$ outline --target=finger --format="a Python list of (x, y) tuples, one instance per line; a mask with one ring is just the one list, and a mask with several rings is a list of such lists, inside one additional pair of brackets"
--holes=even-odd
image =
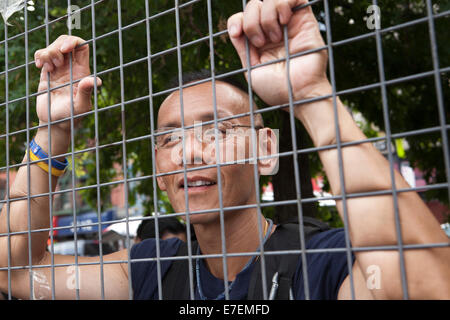
[(282, 38), (282, 34), (280, 26), (278, 20), (278, 13), (275, 4), (274, 0), (264, 0), (261, 10), (261, 24), (263, 29), (265, 33), (270, 39), (274, 43), (280, 42)]
[(228, 25), (228, 30), (231, 42), (235, 48), (243, 66), (246, 66), (245, 47), (245, 37), (243, 34), (243, 13), (242, 12), (235, 14), (229, 18), (227, 23)]
[[(243, 19), (244, 15), (242, 11), (239, 13), (235, 14), (228, 19), (228, 30), (230, 37), (230, 39), (241, 61), (242, 66), (245, 68), (247, 67), (246, 42), (245, 34), (243, 32)], [(250, 64), (253, 65), (259, 63), (259, 60), (256, 48), (249, 43), (250, 59)]]
[(73, 52), (72, 58), (74, 62), (80, 63), (82, 64), (89, 65), (89, 46), (84, 39), (77, 37), (72, 36), (72, 37), (67, 38), (61, 46), (60, 51), (65, 54), (70, 53), (68, 52)]
[(277, 0), (276, 4), (275, 5), (277, 10), (279, 22), (284, 25), (288, 24), (291, 18), (293, 13), (291, 9), (294, 4), (295, 6), (295, 1), (279, 0)]
[[(88, 77), (81, 80), (78, 85), (77, 92), (75, 98), (75, 107), (77, 110), (77, 114), (89, 111), (91, 107), (91, 100), (92, 92), (95, 86), (95, 81), (93, 77)], [(97, 87), (102, 85), (101, 79), (97, 76), (96, 81)]]
[(64, 55), (60, 52), (59, 47), (64, 41), (67, 36), (60, 36), (50, 45), (46, 48), (35, 51), (35, 63), (38, 68), (44, 67), (47, 63), (47, 71), (53, 71), (55, 67), (58, 67), (64, 64)]
[(78, 50), (82, 51), (90, 49), (89, 48), (88, 44), (78, 47), (78, 46), (86, 43), (86, 41), (79, 37), (71, 36), (64, 39), (59, 48), (62, 53), (68, 53), (75, 50), (75, 48), (78, 52)]
[(42, 74), (43, 72), (46, 76), (46, 74), (51, 72), (53, 71), (55, 67), (54, 67), (53, 63), (47, 62), (45, 62), (43, 67), (42, 70)]
[(45, 68), (47, 72), (49, 72), (53, 71), (54, 67), (51, 55), (51, 50), (52, 50), (49, 46), (49, 48), (38, 50), (35, 54), (35, 62), (37, 67), (40, 68)]
[(40, 58), (40, 56), (42, 49), (38, 50), (37, 50), (34, 55), (35, 64), (38, 69), (39, 67), (39, 69), (43, 67), (43, 63)]
[(242, 34), (243, 30), (242, 31), (243, 23), (243, 14), (244, 13), (240, 12), (235, 14), (230, 17), (229, 18), (227, 22), (227, 27), (229, 35), (232, 38), (240, 38)]
[(261, 26), (260, 21), (260, 13), (262, 5), (262, 2), (258, 0), (251, 0), (247, 5), (244, 11), (243, 26), (244, 33), (246, 34), (252, 44), (257, 47), (262, 47), (266, 42), (265, 35)]
[(54, 48), (53, 50), (53, 47), (51, 51), (50, 49), (48, 52), (48, 57), (52, 63), (56, 68), (62, 66), (64, 63), (64, 55), (58, 49)]
[(47, 90), (48, 86), (48, 72), (43, 69), (41, 69), (40, 77), (40, 81), (38, 87), (38, 92), (45, 91), (43, 90)]

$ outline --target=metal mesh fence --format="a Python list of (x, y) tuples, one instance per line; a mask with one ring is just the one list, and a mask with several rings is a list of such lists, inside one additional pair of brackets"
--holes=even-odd
[[(222, 261), (223, 271), (224, 299), (230, 299), (229, 259), (254, 256), (260, 261), (262, 294), (265, 300), (270, 298), (273, 285), (266, 280), (266, 257), (273, 255), (300, 255), (306, 300), (311, 297), (307, 261), (312, 254), (344, 253), (350, 286), (349, 298), (356, 299), (353, 255), (362, 252), (397, 252), (402, 298), (409, 299), (407, 251), (449, 247), (449, 241), (408, 244), (403, 236), (407, 223), (400, 219), (398, 198), (402, 193), (417, 192), (426, 200), (428, 194), (446, 204), (450, 198), (450, 166), (446, 101), (449, 85), (448, 44), (438, 31), (448, 26), (449, 4), (438, 1), (418, 1), (417, 8), (409, 2), (388, 10), (389, 2), (373, 0), (362, 5), (347, 1), (315, 0), (293, 8), (293, 13), (313, 7), (325, 45), (290, 55), (288, 26), (282, 28), (285, 57), (253, 65), (249, 40), (245, 40), (246, 64), (240, 65), (229, 42), (227, 29), (220, 12), (224, 5), (212, 0), (139, 2), (113, 1), (69, 1), (63, 5), (46, 0), (26, 3), (11, 19), (12, 25), (3, 24), (4, 35), (0, 43), (4, 61), (0, 74), (3, 87), (0, 111), (4, 128), (0, 128), (1, 154), (0, 170), (4, 192), (0, 237), (4, 239), (0, 253), (7, 257), (0, 269), (5, 275), (4, 297), (14, 299), (17, 291), (20, 298), (38, 299), (42, 297), (58, 300), (58, 286), (73, 289), (71, 299), (84, 299), (85, 274), (95, 275), (98, 287), (93, 289), (101, 300), (110, 297), (110, 266), (120, 266), (127, 275), (128, 298), (133, 299), (132, 265), (155, 261), (158, 299), (163, 299), (163, 282), (167, 261), (187, 260), (188, 266), (189, 298), (194, 299), (198, 285), (196, 271), (199, 260), (217, 258)], [(291, 149), (257, 159), (292, 158), (292, 167), (279, 170), (289, 170), (295, 196), (287, 199), (263, 199), (270, 181), (260, 179), (258, 162), (253, 162), (251, 182), (254, 186), (255, 202), (228, 206), (223, 199), (229, 190), (224, 188), (222, 169), (240, 164), (236, 161), (222, 161), (217, 128), (224, 122), (248, 118), (251, 130), (252, 154), (257, 154), (257, 116), (276, 126), (277, 112), (287, 108), (290, 122), (282, 124), (288, 129)], [(94, 80), (92, 109), (79, 114), (74, 108), (77, 87), (83, 79), (74, 79), (73, 53), (69, 53), (69, 77), (63, 85), (54, 86), (48, 72), (46, 89), (38, 92), (39, 71), (35, 67), (34, 52), (51, 44), (62, 33), (79, 36), (86, 40), (77, 47), (89, 45), (92, 76), (104, 79), (101, 89)], [(196, 127), (184, 122), (188, 119), (183, 92), (198, 85), (211, 83), (213, 117), (201, 123), (214, 128), (215, 162), (191, 166), (187, 158), (185, 133)], [(352, 246), (350, 215), (365, 213), (351, 212), (348, 201), (391, 196), (395, 229), (395, 243), (370, 246)], [(345, 187), (348, 174), (344, 174), (343, 150), (366, 143), (379, 146), (389, 163), (389, 189), (349, 192)], [(158, 140), (171, 129), (160, 131), (157, 126), (158, 109), (163, 100), (173, 92), (179, 95), (179, 125), (182, 129), (181, 160), (177, 170), (165, 172), (157, 171)], [(328, 51), (328, 77), (332, 90), (331, 94), (296, 100), (292, 91), (290, 61), (322, 51)], [(320, 146), (302, 145), (299, 139), (295, 107), (332, 100), (335, 143)], [(344, 231), (345, 248), (307, 248), (304, 215), (305, 205), (316, 204), (320, 210), (337, 215), (335, 202), (341, 203), (339, 220)], [(338, 194), (303, 195), (303, 173), (298, 157), (304, 156), (319, 162), (317, 153), (337, 150), (336, 171), (340, 188)], [(256, 108), (255, 101), (261, 101), (252, 90), (252, 73), (263, 67), (284, 61), (289, 103)], [(293, 218), (298, 221), (299, 249), (266, 251), (264, 245), (264, 216), (273, 218), (279, 207), (295, 207)], [(31, 159), (29, 152), (22, 158), (37, 131), (45, 129), (48, 134), (48, 157), (55, 160), (65, 156), (69, 161), (67, 173), (58, 181), (48, 172), (48, 192), (35, 191), (33, 170), (40, 161)], [(255, 251), (228, 252), (226, 226), (227, 216), (247, 210), (257, 211), (258, 247)], [(345, 100), (354, 112), (358, 110), (351, 102), (371, 102), (379, 108), (369, 112), (370, 122), (376, 122), (382, 128), (365, 127), (366, 138), (346, 142), (341, 139), (337, 97)], [(424, 171), (431, 172), (426, 183), (399, 187), (394, 173), (400, 169), (398, 141), (408, 141), (417, 162), (421, 163), (415, 145), (430, 144), (435, 139), (432, 150), (422, 158)], [(246, 74), (249, 111), (223, 116), (217, 102), (217, 82)], [(196, 236), (190, 220), (203, 214), (218, 212), (220, 254), (200, 254), (191, 240)], [(188, 185), (189, 177), (213, 169), (217, 178), (217, 205), (206, 209), (190, 209)], [(174, 217), (183, 219), (186, 226), (187, 255), (166, 257), (162, 255), (160, 223)], [(425, 55), (419, 52), (410, 56), (427, 61), (424, 70), (413, 67), (415, 61), (407, 61), (396, 75), (391, 65), (402, 63), (401, 52), (393, 50), (390, 41), (405, 30), (409, 30), (410, 41), (423, 41)], [(130, 253), (137, 226), (141, 221), (154, 221), (155, 245), (154, 257), (133, 259)], [(46, 95), (48, 116), (57, 96), (49, 94), (63, 89), (71, 91), (64, 102), (70, 106), (70, 114), (57, 120), (39, 122), (34, 106), (39, 96)], [(173, 210), (165, 193), (158, 189), (158, 180), (175, 175), (182, 178), (184, 210)], [(420, 115), (412, 123), (407, 106), (397, 106), (409, 102), (419, 90), (408, 92), (410, 83), (426, 89), (434, 101), (425, 109), (430, 114)], [(69, 151), (55, 155), (54, 127), (65, 122), (70, 132)], [(368, 75), (347, 73), (343, 76), (354, 78), (342, 85), (342, 65), (358, 64), (358, 54), (373, 61), (365, 61)], [(369, 13), (354, 17), (352, 9), (370, 7), (379, 8), (382, 24), (369, 28)], [(14, 260), (13, 237), (26, 238), (27, 262)], [(20, 194), (11, 195), (9, 186), (19, 170), (24, 171), (26, 185)], [(33, 225), (38, 200), (47, 203), (49, 211), (44, 225)], [(50, 235), (46, 246), (50, 260), (36, 261), (34, 254), (44, 246), (36, 240), (42, 233)], [(184, 83), (184, 72), (206, 67), (210, 76)], [(19, 213), (27, 221), (25, 231), (10, 224)], [(393, 17), (402, 10), (410, 11), (399, 19), (384, 20), (385, 10)], [(231, 9), (243, 10), (247, 4), (246, 0), (229, 4)], [(73, 255), (73, 259), (54, 261), (65, 249)], [(88, 245), (94, 246), (96, 258), (85, 258)], [(120, 249), (124, 250), (123, 259), (105, 257)], [(339, 18), (346, 18), (348, 31), (343, 32)], [(104, 215), (109, 206), (117, 211), (108, 218)], [(49, 277), (39, 278), (40, 270), (49, 270)], [(80, 218), (87, 212), (93, 213), (89, 221)], [(120, 195), (111, 203), (111, 189)], [(321, 205), (328, 200), (335, 204), (328, 208)], [(78, 121), (89, 123), (76, 130)], [(340, 61), (347, 54), (349, 64)], [(207, 57), (200, 64), (197, 56)], [(392, 91), (403, 93), (393, 98)], [(121, 233), (113, 227), (123, 226)], [(175, 85), (167, 78), (176, 78)], [(78, 18), (82, 24), (74, 27)], [(24, 294), (20, 287), (29, 289)]]

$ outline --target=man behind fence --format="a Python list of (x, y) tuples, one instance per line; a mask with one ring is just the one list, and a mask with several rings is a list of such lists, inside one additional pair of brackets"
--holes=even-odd
[[(220, 166), (220, 176), (216, 167), (188, 171), (185, 181), (183, 168), (194, 169), (208, 163), (224, 162), (225, 144), (233, 144), (231, 150), (245, 148), (244, 156), (248, 157), (252, 148), (276, 150), (276, 136), (272, 130), (264, 127), (260, 117), (231, 117), (216, 130), (188, 130), (181, 134), (175, 129), (214, 119), (213, 83), (209, 81), (182, 90), (183, 114), (180, 107), (180, 91), (173, 92), (161, 105), (157, 122), (159, 135), (156, 140), (156, 173), (177, 172), (158, 176), (158, 186), (167, 193), (175, 212), (211, 211), (189, 215), (198, 240), (189, 247), (177, 239), (160, 240), (160, 257), (179, 256), (207, 256), (201, 259), (178, 259), (174, 262), (162, 260), (159, 269), (155, 260), (134, 262), (128, 267), (128, 250), (103, 256), (103, 283), (98, 257), (78, 257), (79, 268), (74, 270), (74, 256), (52, 255), (46, 251), (48, 232), (31, 232), (31, 262), (29, 255), (28, 223), (34, 229), (49, 228), (49, 198), (44, 196), (29, 199), (32, 220), (28, 222), (27, 194), (35, 195), (49, 192), (48, 165), (31, 164), (29, 192), (26, 166), (20, 168), (10, 192), (10, 199), (25, 197), (21, 200), (10, 202), (9, 223), (5, 205), (0, 218), (0, 268), (0, 291), (8, 291), (8, 242), (7, 232), (24, 232), (10, 237), (11, 258), (9, 266), (46, 266), (32, 270), (32, 282), (27, 268), (12, 269), (10, 273), (12, 296), (29, 299), (31, 290), (35, 299), (52, 299), (52, 285), (57, 299), (74, 299), (78, 290), (80, 299), (100, 299), (103, 286), (106, 299), (128, 299), (130, 271), (134, 299), (159, 299), (158, 277), (162, 277), (162, 294), (165, 299), (189, 299), (192, 293), (196, 299), (250, 299), (266, 297), (280, 299), (305, 299), (305, 290), (311, 299), (351, 299), (351, 279), (356, 298), (401, 299), (406, 285), (410, 299), (450, 299), (450, 249), (446, 247), (403, 251), (406, 274), (400, 268), (399, 250), (359, 250), (348, 256), (345, 251), (346, 243), (344, 229), (328, 230), (319, 223), (305, 221), (305, 236), (307, 249), (332, 249), (325, 253), (308, 253), (305, 258), (300, 255), (282, 255), (290, 258), (240, 254), (261, 250), (260, 241), (264, 241), (264, 252), (300, 246), (299, 225), (275, 225), (259, 213), (256, 206), (256, 189), (253, 164), (249, 162)], [(304, 0), (252, 1), (243, 10), (228, 19), (228, 29), (231, 40), (244, 67), (250, 62), (251, 66), (286, 57), (282, 26), (287, 26), (290, 55), (324, 46), (317, 22), (310, 7), (293, 12), (292, 7), (308, 2)], [(91, 95), (95, 80), (90, 75), (88, 45), (78, 46), (85, 40), (69, 36), (61, 36), (47, 48), (37, 51), (35, 55), (36, 66), (42, 69), (39, 91), (46, 91), (49, 71), (51, 88), (69, 82), (69, 52), (73, 52), (73, 78), (82, 80), (74, 85), (74, 114), (81, 114), (91, 109)], [(350, 240), (352, 247), (396, 246), (398, 242), (392, 193), (377, 196), (348, 198), (346, 204)], [(392, 189), (389, 162), (368, 142), (342, 147), (342, 162), (346, 194)], [(402, 192), (397, 195), (403, 245), (446, 243), (448, 239), (426, 206), (415, 192)], [(330, 95), (333, 91), (326, 75), (327, 51), (320, 51), (293, 58), (289, 62), (291, 88), (294, 101)], [(336, 144), (336, 133), (332, 97), (294, 106), (293, 115), (302, 122), (316, 147)], [(289, 102), (285, 60), (251, 70), (252, 90), (270, 106), (283, 105)], [(222, 118), (251, 111), (247, 93), (224, 81), (215, 81), (217, 116)], [(334, 195), (340, 195), (342, 190), (337, 149), (330, 148), (318, 151)], [(366, 139), (341, 101), (337, 97), (337, 106), (341, 142), (349, 142)], [(51, 155), (66, 154), (70, 141), (70, 120), (51, 125)], [(51, 121), (70, 117), (70, 90), (67, 86), (51, 92)], [(39, 159), (49, 151), (48, 129), (44, 126), (38, 130), (29, 152)], [(148, 239), (131, 248), (131, 259), (155, 258), (157, 254), (156, 239)], [(49, 122), (46, 93), (37, 98), (37, 112), (41, 125)], [(258, 175), (271, 174), (277, 165), (277, 159), (268, 157), (258, 162)], [(237, 130), (253, 126), (257, 131), (256, 139), (261, 139), (254, 148), (248, 139), (243, 139)], [(66, 163), (63, 157), (53, 162), (53, 191)], [(395, 172), (395, 185), (397, 189), (409, 187), (401, 175)], [(175, 161), (171, 156), (177, 146), (181, 152), (181, 161)], [(344, 217), (343, 201), (337, 200), (339, 214)], [(246, 36), (249, 40), (250, 57), (246, 56)], [(52, 279), (52, 264), (64, 264), (56, 268)], [(223, 258), (223, 246), (231, 256)], [(279, 283), (278, 291), (272, 285), (272, 280)], [(305, 260), (308, 273), (303, 273)], [(406, 283), (402, 283), (402, 275), (406, 275)], [(222, 230), (226, 238), (222, 245)], [(219, 197), (219, 182), (222, 192)]]

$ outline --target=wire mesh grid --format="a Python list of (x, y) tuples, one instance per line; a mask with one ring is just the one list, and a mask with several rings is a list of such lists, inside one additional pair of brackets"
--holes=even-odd
[[(98, 10), (106, 1), (86, 1), (84, 6), (52, 20), (48, 19), (52, 7), (47, 0), (43, 3), (44, 23), (29, 28), (30, 10), (26, 4), (23, 10), (23, 31), (10, 34), (12, 26), (4, 25), (4, 38), (0, 43), (4, 50), (4, 69), (0, 74), (4, 79), (4, 100), (0, 104), (0, 109), (5, 115), (5, 127), (0, 139), (4, 141), (4, 165), (0, 168), (5, 174), (5, 198), (0, 201), (7, 222), (0, 237), (7, 239), (7, 266), (0, 266), (0, 271), (7, 273), (7, 298), (13, 298), (13, 273), (22, 269), (28, 272), (29, 299), (36, 299), (36, 270), (50, 267), (51, 275), (48, 284), (51, 299), (57, 299), (58, 271), (61, 267), (75, 267), (75, 299), (82, 299), (79, 266), (98, 266), (99, 292), (101, 300), (106, 298), (105, 268), (109, 265), (126, 264), (128, 279), (128, 298), (133, 300), (132, 265), (148, 261), (156, 262), (157, 298), (163, 299), (163, 264), (168, 261), (187, 260), (189, 268), (189, 299), (195, 299), (196, 281), (195, 266), (199, 259), (218, 258), (222, 260), (223, 272), (224, 298), (230, 300), (228, 272), (228, 260), (233, 257), (257, 256), (260, 260), (262, 290), (264, 299), (269, 298), (271, 286), (266, 280), (266, 256), (299, 254), (301, 259), (305, 299), (311, 296), (308, 275), (307, 254), (340, 252), (345, 253), (350, 284), (350, 297), (355, 300), (355, 290), (352, 257), (354, 253), (376, 251), (398, 251), (403, 299), (409, 299), (405, 250), (449, 247), (449, 242), (422, 244), (405, 244), (398, 203), (399, 193), (445, 190), (450, 200), (450, 164), (446, 116), (442, 76), (450, 71), (450, 67), (441, 67), (435, 24), (437, 19), (447, 20), (450, 10), (435, 12), (432, 0), (425, 1), (423, 17), (334, 41), (331, 18), (337, 13), (335, 1), (317, 0), (293, 8), (294, 12), (310, 6), (322, 15), (321, 24), (324, 46), (294, 54), (289, 53), (288, 28), (283, 26), (285, 57), (252, 66), (249, 41), (245, 41), (246, 65), (219, 73), (216, 67), (216, 43), (228, 35), (227, 29), (217, 30), (213, 21), (214, 0), (174, 1), (169, 8), (153, 13), (147, 0), (143, 5), (145, 16), (128, 24), (123, 23), (124, 1), (115, 1), (115, 10), (108, 13), (117, 18), (117, 28), (99, 35), (96, 26)], [(160, 135), (155, 128), (157, 101), (173, 93), (179, 94), (181, 128), (186, 131), (196, 126), (185, 124), (185, 110), (183, 92), (187, 89), (207, 82), (212, 84), (213, 118), (201, 124), (217, 127), (221, 122), (248, 117), (254, 134), (256, 116), (269, 114), (288, 107), (292, 150), (276, 153), (277, 158), (291, 157), (293, 161), (293, 177), (296, 195), (294, 199), (262, 201), (260, 188), (255, 187), (256, 200), (253, 204), (224, 206), (221, 169), (237, 161), (221, 161), (219, 141), (215, 138), (216, 162), (188, 168), (186, 156), (186, 141), (182, 139), (182, 165), (178, 170), (158, 173), (156, 166), (156, 141)], [(78, 14), (83, 14), (90, 19), (90, 39), (77, 46), (89, 45), (92, 51), (92, 75), (94, 79), (118, 72), (116, 88), (105, 88), (118, 91), (119, 101), (98, 105), (100, 90), (94, 80), (93, 109), (77, 115), (74, 109), (74, 85), (78, 85), (82, 79), (73, 79), (72, 52), (69, 59), (70, 78), (64, 85), (52, 86), (50, 72), (47, 76), (47, 85), (44, 91), (33, 93), (30, 87), (30, 71), (37, 62), (30, 59), (30, 34), (44, 30), (46, 47), (51, 44), (50, 29)], [(394, 140), (434, 133), (440, 135), (445, 171), (445, 181), (414, 187), (398, 187), (395, 177)], [(395, 133), (391, 128), (391, 114), (387, 87), (430, 77), (434, 80), (438, 125)], [(392, 196), (394, 212), (396, 244), (356, 247), (351, 245), (348, 200), (376, 197)], [(187, 239), (192, 239), (191, 216), (219, 212), (221, 253), (217, 254), (202, 254), (194, 249), (191, 241), (187, 240), (187, 255), (168, 257), (161, 256), (159, 221), (172, 217), (185, 218)], [(383, 35), (418, 25), (428, 25), (432, 69), (388, 79), (385, 73), (386, 56), (383, 46)], [(364, 144), (385, 141), (391, 189), (348, 193), (344, 177), (343, 149)], [(376, 89), (379, 95), (385, 135), (344, 142), (341, 138), (337, 98)], [(58, 181), (51, 175), (51, 161), (48, 176), (48, 192), (32, 192), (33, 187), (31, 169), (40, 160), (32, 160), (28, 151), (25, 161), (12, 164), (10, 153), (16, 146), (10, 143), (24, 133), (27, 147), (38, 129), (46, 129), (48, 133), (48, 155), (50, 159), (68, 158), (71, 184), (67, 189), (54, 189)], [(327, 200), (341, 201), (345, 247), (335, 248), (307, 249), (304, 230), (303, 205)], [(374, 40), (377, 77), (379, 81), (338, 90), (334, 50), (363, 40)], [(337, 150), (340, 193), (328, 196), (306, 197), (302, 195), (299, 156), (328, 150)], [(290, 80), (290, 60), (322, 51), (328, 51), (329, 80), (332, 88), (332, 94), (295, 101)], [(335, 143), (322, 146), (300, 147), (297, 140), (294, 107), (328, 99), (333, 100)], [(296, 206), (301, 250), (264, 251), (263, 211), (270, 207), (289, 206)], [(285, 61), (289, 103), (256, 109), (251, 75), (256, 69)], [(259, 248), (253, 252), (227, 252), (225, 218), (227, 213), (248, 209), (257, 210)], [(80, 260), (79, 248), (77, 194), (89, 190), (95, 192), (95, 211), (98, 221), (81, 224), (83, 228), (97, 227), (98, 260)], [(218, 115), (216, 82), (233, 76), (247, 74), (249, 111), (226, 116)], [(217, 173), (218, 207), (189, 211), (188, 173), (215, 168)], [(51, 92), (70, 87), (70, 116), (43, 124), (31, 125), (34, 109), (30, 100), (47, 93), (47, 115), (51, 114)], [(32, 227), (33, 205), (39, 199), (48, 199), (49, 221), (54, 221), (54, 197), (70, 194), (72, 225), (40, 227)], [(155, 221), (155, 256), (150, 258), (132, 259), (130, 251), (131, 245), (130, 224), (138, 221)], [(157, 179), (180, 173), (183, 177), (185, 211), (169, 213), (160, 209), (161, 195), (158, 191)], [(209, 49), (209, 77), (183, 84), (183, 50), (205, 43)], [(182, 43), (183, 31), (180, 11), (199, 4), (206, 6), (206, 35)], [(102, 230), (113, 223), (125, 222), (125, 259), (104, 259)], [(145, 217), (130, 215), (130, 184), (151, 181), (153, 214)], [(130, 160), (127, 145), (150, 140), (151, 173), (129, 177), (128, 171)], [(102, 222), (102, 189), (123, 185), (123, 217)], [(156, 91), (153, 84), (156, 74), (165, 70), (154, 71), (154, 61), (168, 56), (174, 54), (178, 84)], [(121, 147), (120, 165), (123, 171), (122, 176), (111, 181), (101, 182), (101, 151), (112, 147)], [(174, 18), (175, 41), (169, 46), (155, 52), (151, 23), (168, 16)], [(148, 85), (138, 96), (127, 100), (125, 68), (147, 64)], [(133, 128), (126, 123), (126, 112), (137, 103), (146, 103), (148, 110), (148, 133), (128, 138)], [(140, 26), (145, 26), (145, 56), (126, 60), (124, 52), (130, 49), (125, 46), (124, 33)], [(55, 233), (69, 229), (73, 230), (74, 260), (55, 264)], [(121, 125), (119, 140), (100, 144), (100, 126), (109, 113), (119, 109)], [(52, 151), (52, 126), (70, 122), (70, 146), (68, 152), (56, 155)], [(111, 37), (117, 37), (117, 64), (101, 70), (97, 69), (98, 60), (105, 52), (98, 43)], [(33, 255), (32, 234), (49, 233), (50, 263), (37, 263)], [(80, 186), (77, 176), (77, 157), (90, 153), (94, 164), (95, 182)], [(93, 144), (76, 147), (76, 121), (93, 115)], [(27, 227), (25, 231), (11, 231), (11, 205), (16, 202), (26, 202)], [(27, 244), (27, 263), (15, 264), (12, 257), (11, 238), (26, 234)], [(26, 194), (11, 196), (9, 188), (11, 172), (26, 170)], [(23, 69), (25, 73), (25, 92), (10, 100), (10, 75)], [(15, 119), (11, 118), (10, 105), (25, 103), (25, 128), (12, 130), (10, 125)], [(10, 67), (9, 56), (14, 54), (9, 44), (24, 39), (25, 63)], [(253, 184), (259, 187), (258, 161), (253, 164)], [(256, 154), (256, 135), (252, 134), (252, 154)], [(243, 0), (241, 10), (246, 7), (247, 1)], [(75, 3), (67, 0), (69, 9)], [(371, 4), (378, 7), (378, 2), (373, 0)], [(72, 29), (68, 27), (68, 34), (72, 36)]]

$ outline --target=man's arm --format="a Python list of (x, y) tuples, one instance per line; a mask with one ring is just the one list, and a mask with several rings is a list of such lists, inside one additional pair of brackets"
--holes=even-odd
[[(250, 65), (254, 65), (285, 57), (285, 46), (283, 40), (283, 26), (287, 24), (289, 51), (292, 54), (325, 46), (310, 6), (294, 13), (291, 9), (298, 5), (305, 4), (308, 0), (268, 0), (262, 1), (251, 0), (243, 12), (233, 15), (228, 22), (229, 34), (244, 67), (247, 63), (245, 35), (249, 38)], [(397, 245), (393, 200), (391, 195), (347, 199), (347, 205), (350, 239), (353, 247)], [(413, 299), (450, 299), (449, 267), (450, 263), (450, 247), (404, 251), (409, 297)], [(341, 148), (346, 194), (392, 189), (389, 163), (369, 142)], [(403, 298), (398, 250), (388, 251), (369, 251), (355, 252), (357, 261), (353, 267), (356, 298), (367, 298), (366, 271), (369, 266), (379, 267), (381, 278), (381, 288), (370, 292), (377, 299), (399, 299)], [(397, 193), (403, 244), (424, 244), (449, 242), (447, 237), (427, 207), (415, 192)], [(322, 51), (291, 59), (289, 69), (294, 101), (330, 95), (333, 91), (326, 76), (327, 52)], [(294, 114), (304, 125), (316, 147), (336, 144), (336, 135), (333, 98), (294, 107)], [(251, 73), (252, 89), (269, 105), (281, 105), (289, 102), (285, 61), (254, 69)], [(340, 100), (336, 98), (341, 143), (367, 139)], [(338, 152), (336, 148), (318, 152), (334, 194), (339, 196), (341, 192)], [(400, 174), (395, 171), (395, 185), (397, 189), (409, 187)], [(341, 287), (339, 298), (349, 297), (349, 282), (348, 277)], [(342, 201), (337, 201), (338, 211), (343, 219)]]
[[(347, 199), (348, 225), (352, 247), (363, 247), (397, 245), (398, 236), (396, 232), (394, 204), (392, 195), (386, 195)], [(450, 260), (450, 248), (430, 248), (417, 250), (404, 250), (404, 255), (409, 297), (419, 299), (450, 298), (450, 289), (448, 281)], [(392, 189), (389, 163), (370, 142), (341, 148), (346, 194), (387, 190)], [(447, 237), (432, 214), (416, 192), (400, 192), (397, 197), (403, 244), (428, 244), (449, 242)], [(364, 251), (355, 253), (361, 271), (367, 276), (366, 270), (371, 266), (379, 267), (381, 279), (381, 287), (371, 291), (376, 298), (402, 299), (402, 291), (399, 254), (397, 250), (389, 251)], [(333, 102), (331, 98), (323, 101), (297, 107), (294, 114), (306, 127), (316, 146), (335, 145)], [(320, 151), (319, 155), (330, 183), (333, 194), (338, 195), (342, 194), (337, 148), (324, 151)], [(341, 143), (362, 140), (366, 138), (353, 120), (341, 101), (337, 98)], [(398, 190), (410, 187), (400, 174), (395, 170), (395, 185)], [(342, 201), (337, 201), (337, 207), (343, 219)], [(324, 90), (323, 95), (328, 91)]]
[[(23, 197), (49, 193), (49, 174), (34, 163), (30, 167), (29, 186), (27, 165), (21, 166), (10, 189), (9, 220), (7, 214), (7, 205), (4, 206), (0, 216), (0, 233), (15, 232), (25, 232), (10, 236), (10, 266), (42, 266), (51, 265), (50, 256), (46, 249), (49, 232), (31, 232), (30, 242), (28, 236), (29, 224), (32, 230), (50, 228), (49, 196), (34, 197), (29, 200), (13, 200)], [(36, 66), (42, 69), (38, 91), (46, 91), (48, 84), (47, 73), (50, 72), (50, 88), (65, 84), (70, 82), (69, 52), (73, 52), (73, 80), (84, 79), (73, 85), (74, 114), (81, 114), (91, 109), (91, 93), (94, 86), (94, 79), (89, 77), (89, 47), (86, 45), (76, 48), (80, 44), (85, 43), (81, 38), (62, 36), (47, 48), (37, 51), (35, 55)], [(51, 298), (51, 287), (54, 281), (57, 300), (75, 298), (76, 287), (66, 284), (74, 278), (73, 266), (55, 267), (55, 279), (52, 279), (51, 268), (34, 268), (32, 276), (35, 298)], [(118, 262), (117, 264), (104, 264), (105, 296), (113, 298), (128, 298), (127, 268)], [(80, 295), (81, 299), (100, 298), (100, 273), (98, 265), (88, 265), (80, 267)], [(51, 92), (51, 117), (52, 121), (68, 118), (70, 114), (70, 86), (65, 87)], [(70, 121), (65, 121), (51, 126), (51, 156), (56, 156), (67, 152), (70, 139)], [(12, 269), (11, 278), (12, 295), (19, 298), (30, 298), (30, 278), (28, 269)], [(47, 94), (40, 94), (37, 99), (36, 109), (41, 124), (47, 124), (49, 119), (47, 103)], [(49, 151), (49, 133), (46, 127), (39, 128), (34, 140), (48, 155)], [(8, 267), (8, 237), (4, 236), (0, 238), (0, 267)], [(54, 255), (54, 264), (75, 264), (74, 256), (62, 256)], [(127, 258), (126, 250), (103, 257), (105, 261), (120, 261)], [(8, 280), (7, 271), (0, 271), (0, 291), (8, 292)], [(78, 263), (98, 261), (98, 258), (79, 257)], [(51, 186), (53, 192), (57, 184), (57, 178), (52, 176)], [(27, 221), (30, 210), (31, 221)], [(29, 261), (29, 252), (31, 252), (31, 261)], [(98, 85), (102, 84), (98, 78)], [(26, 155), (23, 163), (27, 161)]]

